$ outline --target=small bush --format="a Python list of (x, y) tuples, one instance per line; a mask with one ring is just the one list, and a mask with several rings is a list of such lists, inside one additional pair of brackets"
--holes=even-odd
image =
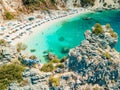
[(3, 39), (0, 40), (0, 45), (2, 46), (6, 46), (7, 42)]
[(55, 3), (55, 0), (51, 0), (51, 2), (54, 6)]
[(96, 86), (92, 89), (95, 90), (100, 90), (98, 86)]
[(38, 58), (34, 55), (30, 56), (29, 58), (33, 60), (37, 59)]
[(58, 68), (64, 68), (65, 67), (64, 64), (59, 64), (55, 66)]
[(5, 12), (5, 19), (9, 20), (14, 19), (14, 17), (11, 13), (7, 12)]
[(41, 71), (46, 72), (52, 72), (54, 69), (54, 67), (52, 63), (46, 63), (48, 64), (44, 64), (41, 69)]
[(53, 77), (52, 75), (49, 79), (49, 81), (52, 85), (52, 86), (56, 87), (60, 85), (60, 78), (58, 77)]
[(30, 52), (35, 52), (36, 50), (35, 49), (31, 49)]
[(109, 31), (110, 35), (114, 38), (117, 38), (118, 37), (116, 33), (112, 30)]
[(111, 28), (110, 24), (106, 24), (106, 28), (109, 29)]
[(59, 63), (60, 61), (56, 59), (57, 60), (52, 60), (49, 62), (54, 63)]
[(107, 59), (110, 59), (111, 57), (112, 56), (108, 53), (110, 52), (105, 52), (104, 55)]
[(102, 27), (99, 23), (96, 23), (93, 30), (92, 31), (93, 33), (97, 35), (100, 34), (104, 33), (104, 31)]

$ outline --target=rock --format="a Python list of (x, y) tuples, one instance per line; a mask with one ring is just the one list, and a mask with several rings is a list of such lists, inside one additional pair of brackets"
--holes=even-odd
[(51, 53), (48, 53), (47, 58), (50, 60), (56, 60), (57, 58), (58, 57)]
[(37, 51), (34, 49), (29, 50), (32, 52), (33, 52)]
[(83, 20), (89, 20), (93, 18), (90, 17), (87, 17), (83, 18)]
[(90, 40), (91, 39), (91, 35), (93, 33), (89, 30), (87, 30), (84, 35), (87, 40)]
[(48, 54), (50, 52), (47, 50), (42, 53), (44, 54)]
[(69, 48), (65, 47), (63, 47), (61, 51), (61, 53), (65, 54), (69, 52)]
[(60, 41), (64, 41), (65, 40), (64, 37), (60, 37), (59, 40)]

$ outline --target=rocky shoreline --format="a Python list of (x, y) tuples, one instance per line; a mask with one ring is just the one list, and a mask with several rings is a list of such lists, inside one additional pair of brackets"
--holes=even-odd
[[(79, 75), (83, 77), (85, 77), (86, 78), (81, 80), (84, 82), (90, 84), (97, 84), (101, 86), (109, 88), (111, 90), (116, 90), (120, 89), (120, 75), (120, 68), (119, 70), (120, 62), (120, 54), (114, 49), (115, 45), (117, 42), (118, 37), (112, 37), (110, 32), (111, 28), (107, 29), (104, 25), (102, 28), (104, 28), (104, 34), (101, 34), (97, 35), (93, 34), (90, 30), (88, 30), (85, 32), (85, 36), (86, 40), (82, 41), (80, 46), (78, 46), (75, 48), (70, 50), (69, 54), (68, 65), (69, 69), (76, 72)], [(113, 80), (114, 82), (114, 86), (112, 86), (113, 84)]]
[[(120, 88), (120, 54), (114, 49), (116, 42), (117, 44), (118, 38), (117, 33), (115, 33), (112, 29), (109, 24), (102, 26), (100, 24), (96, 24), (93, 28), (92, 30), (87, 30), (84, 35), (85, 35), (85, 40), (82, 41), (80, 45), (70, 50), (69, 53), (68, 59), (60, 63), (64, 65), (64, 67), (57, 67), (54, 71), (50, 72), (44, 72), (39, 70), (41, 69), (33, 67), (31, 68), (26, 68), (22, 75), (23, 75), (23, 79), (28, 81), (23, 85), (21, 87), (17, 82), (11, 83), (8, 88), (8, 90), (26, 90), (30, 89), (35, 90), (87, 90), (85, 89), (90, 90), (119, 90)], [(52, 64), (55, 65), (56, 65), (56, 63)], [(51, 81), (52, 79), (52, 83)], [(54, 81), (54, 85), (53, 83)]]

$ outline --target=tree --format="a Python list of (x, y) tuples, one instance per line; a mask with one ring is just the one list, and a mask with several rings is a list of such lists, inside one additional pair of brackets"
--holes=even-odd
[(27, 9), (33, 11), (35, 9), (39, 9), (40, 3), (40, 1), (44, 2), (44, 0), (22, 0), (23, 4), (25, 5)]
[(93, 30), (92, 31), (93, 33), (97, 35), (100, 34), (104, 33), (104, 31), (102, 27), (99, 23), (96, 23)]

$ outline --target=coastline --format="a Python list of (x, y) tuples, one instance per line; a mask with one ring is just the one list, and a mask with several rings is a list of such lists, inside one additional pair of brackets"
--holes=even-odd
[[(94, 12), (93, 11), (87, 10), (86, 11), (82, 11), (77, 13), (71, 14), (73, 15), (68, 15), (64, 17), (59, 18), (52, 20), (51, 20), (42, 24), (41, 25), (34, 28), (32, 28), (32, 33), (29, 34), (25, 34), (19, 38), (18, 37), (15, 41), (14, 39), (11, 44), (14, 45), (15, 45), (20, 42), (24, 43), (29, 41), (31, 37), (35, 37), (33, 36), (39, 33), (37, 32), (41, 32), (41, 34), (44, 29), (45, 31), (46, 26), (49, 27), (55, 23), (60, 22), (64, 20), (78, 16), (81, 14), (85, 14), (90, 12)], [(33, 24), (34, 24), (34, 23), (33, 22)]]

